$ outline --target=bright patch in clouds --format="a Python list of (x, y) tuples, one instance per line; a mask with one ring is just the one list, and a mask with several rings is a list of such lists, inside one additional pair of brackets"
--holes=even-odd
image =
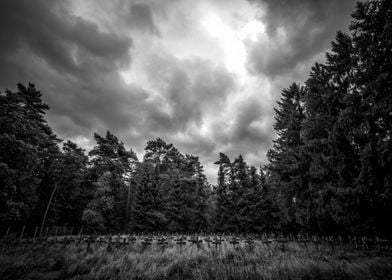
[(240, 37), (242, 40), (249, 39), (254, 43), (258, 41), (261, 36), (266, 36), (265, 31), (265, 27), (262, 23), (261, 21), (253, 19), (248, 22), (240, 31)]
[(246, 61), (246, 54), (245, 47), (239, 39), (238, 34), (231, 29), (221, 21), (219, 17), (214, 14), (211, 14), (203, 21), (203, 25), (210, 34), (218, 39), (219, 45), (223, 50), (225, 56), (225, 60), (224, 62), (226, 66), (231, 72), (235, 72), (244, 77), (245, 73), (243, 73), (244, 65)]
[[(206, 17), (202, 19), (202, 25), (209, 34), (217, 39), (219, 46), (224, 51), (224, 63), (228, 70), (239, 75), (240, 78), (244, 79), (248, 74), (246, 70), (247, 53), (245, 45), (245, 40), (250, 40), (253, 42), (257, 42), (260, 36), (265, 36), (265, 27), (260, 21), (253, 19), (245, 19), (245, 25), (242, 20), (238, 20), (232, 24), (225, 22), (220, 18), (218, 14), (214, 12), (210, 12)], [(236, 20), (236, 18), (231, 18), (231, 20)]]

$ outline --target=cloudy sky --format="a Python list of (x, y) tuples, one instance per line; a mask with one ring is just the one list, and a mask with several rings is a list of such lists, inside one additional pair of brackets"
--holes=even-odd
[(250, 165), (266, 164), (266, 151), (272, 146), (274, 117), (273, 109), (282, 89), (294, 82), (304, 82), (314, 61), (322, 62), (337, 30), (347, 30), (355, 3), (351, 0), (183, 0), (2, 0), (0, 4), (0, 91), (15, 89), (18, 82), (33, 82), (43, 93), (45, 102), (51, 107), (47, 117), (56, 134), (63, 139), (73, 140), (88, 150), (94, 146), (93, 132), (104, 134), (109, 129), (141, 157), (147, 140), (160, 137), (167, 142), (172, 143), (183, 153), (198, 155), (211, 183), (215, 183), (217, 170), (213, 163), (221, 151), (233, 158), (242, 154)]

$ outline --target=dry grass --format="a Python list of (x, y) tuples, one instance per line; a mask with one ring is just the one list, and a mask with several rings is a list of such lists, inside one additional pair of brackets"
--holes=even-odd
[(188, 245), (181, 248), (171, 243), (164, 251), (155, 244), (146, 249), (139, 243), (122, 248), (118, 248), (94, 245), (87, 251), (85, 245), (69, 245), (65, 246), (60, 244), (44, 247), (40, 245), (31, 245), (19, 246), (2, 245), (0, 256), (0, 279), (150, 279), (368, 279), (392, 279), (392, 258), (390, 254), (374, 251), (366, 252), (350, 249), (332, 251), (325, 248), (304, 247), (298, 244), (289, 244), (283, 252), (278, 245), (267, 246), (257, 242), (252, 249), (246, 246), (235, 248), (225, 243), (217, 249), (204, 245), (198, 248), (194, 245)]

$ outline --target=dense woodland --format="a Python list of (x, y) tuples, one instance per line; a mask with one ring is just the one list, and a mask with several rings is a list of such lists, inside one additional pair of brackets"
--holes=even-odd
[(392, 231), (392, 46), (392, 0), (358, 3), (348, 34), (338, 32), (324, 63), (315, 63), (304, 86), (294, 83), (282, 91), (280, 100), (275, 109), (275, 128), (277, 137), (267, 155), (269, 162), (261, 168), (248, 165), (241, 155), (233, 159), (222, 153), (217, 155), (218, 179), (212, 186), (208, 183), (198, 157), (181, 153), (172, 145), (158, 138), (147, 142), (144, 157), (139, 160), (133, 151), (126, 148), (119, 138), (108, 131), (106, 135), (93, 134), (97, 145), (87, 153), (73, 142), (60, 140), (47, 123), (45, 115), (49, 107), (43, 102), (41, 93), (31, 83), (27, 87), (19, 83), (16, 92), (8, 90), (0, 94), (0, 222), (2, 228), (41, 225), (83, 226), (86, 232), (170, 231), (183, 232), (263, 232), (374, 235), (392, 237)]

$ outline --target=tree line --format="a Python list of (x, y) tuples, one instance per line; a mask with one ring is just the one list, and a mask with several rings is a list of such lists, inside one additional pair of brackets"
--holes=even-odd
[(0, 224), (5, 225), (53, 225), (82, 226), (89, 232), (149, 231), (195, 232), (206, 231), (235, 232), (266, 232), (334, 234), (356, 234), (392, 236), (391, 216), (392, 212), (392, 141), (391, 137), (392, 111), (392, 1), (382, 0), (358, 3), (348, 34), (338, 32), (324, 63), (315, 63), (304, 86), (294, 83), (283, 91), (275, 109), (275, 128), (277, 137), (267, 155), (269, 163), (259, 168), (248, 165), (241, 155), (232, 160), (221, 152), (217, 157), (217, 184), (209, 185), (198, 156), (183, 154), (172, 145), (159, 138), (147, 142), (143, 158), (139, 160), (132, 149), (128, 150), (117, 136), (109, 132), (104, 135), (94, 134), (96, 145), (88, 153), (72, 141), (61, 141), (46, 122), (45, 115), (49, 107), (42, 100), (42, 95), (32, 83), (27, 86), (19, 84), (15, 93), (9, 90), (0, 94)]
[[(42, 225), (41, 230), (46, 224), (63, 225), (79, 227), (83, 225), (86, 232), (155, 231), (197, 232), (214, 230), (214, 215), (215, 195), (214, 188), (208, 183), (198, 157), (191, 155), (184, 155), (171, 144), (166, 143), (160, 138), (147, 142), (143, 158), (140, 162), (133, 150), (127, 150), (118, 137), (108, 131), (105, 135), (94, 134), (96, 145), (87, 155), (84, 150), (71, 141), (64, 142), (57, 138), (45, 119), (45, 113), (49, 108), (42, 100), (41, 94), (32, 83), (27, 87), (19, 83), (17, 92), (7, 91), (0, 96), (1, 119), (0, 154), (1, 170), (0, 216), (2, 225)], [(249, 177), (256, 183), (252, 185), (249, 180), (249, 186), (261, 190), (262, 186), (255, 168), (249, 169), (241, 156), (232, 165), (233, 176), (239, 180)], [(257, 203), (259, 192), (245, 194)], [(238, 181), (238, 191), (243, 189)], [(230, 228), (237, 231), (241, 228)]]
[(295, 83), (282, 91), (282, 96), (276, 109), (275, 126), (278, 136), (268, 154), (268, 181), (278, 208), (279, 225), (283, 230), (292, 231), (303, 230), (330, 234), (342, 232), (365, 234), (383, 234), (391, 236), (392, 192), (392, 127), (392, 5), (392, 1), (372, 1), (357, 4), (357, 9), (352, 15), (353, 20), (350, 26), (350, 34), (338, 32), (324, 63), (316, 63), (312, 68), (308, 79), (302, 87)]

